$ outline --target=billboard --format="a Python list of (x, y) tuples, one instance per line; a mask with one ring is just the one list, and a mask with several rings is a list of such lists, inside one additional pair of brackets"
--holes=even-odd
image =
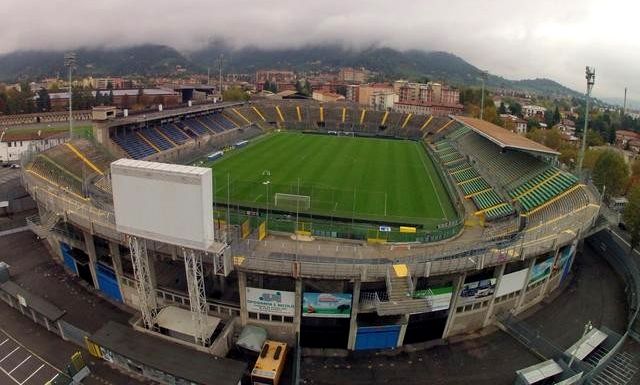
[(341, 318), (350, 318), (351, 314), (352, 298), (352, 294), (348, 293), (323, 293), (305, 292), (303, 295), (303, 302), (302, 315), (308, 317)]
[(481, 298), (488, 297), (494, 294), (496, 285), (496, 278), (491, 278), (464, 284), (462, 289), (460, 292), (460, 297), (458, 305), (463, 304), (474, 301)]
[(438, 311), (445, 310), (449, 309), (453, 292), (453, 285), (447, 285), (445, 286), (433, 287), (423, 290), (415, 290), (413, 297), (416, 298), (428, 298), (430, 305), (429, 312), (433, 312)]
[(162, 242), (170, 243), (193, 249), (206, 250), (212, 245), (214, 239), (212, 189), (212, 169), (127, 159), (121, 159), (111, 163), (111, 171), (116, 228), (120, 232)]
[(529, 270), (530, 269), (526, 268), (518, 271), (503, 275), (500, 281), (496, 290), (496, 297), (500, 297), (520, 290), (525, 286), (525, 284)]
[(538, 263), (535, 263), (531, 269), (531, 273), (529, 281), (529, 284), (536, 282), (547, 277), (551, 272), (553, 265), (554, 260), (554, 256), (551, 256), (546, 259)]
[(574, 241), (571, 246), (566, 246), (562, 249), (561, 249), (560, 253), (555, 269), (558, 270), (562, 270), (561, 282), (568, 276), (570, 269), (571, 264), (571, 260), (574, 256), (577, 248), (577, 241)]
[(246, 287), (246, 307), (249, 312), (253, 312), (276, 315), (293, 317), (295, 314), (295, 292), (283, 291)]

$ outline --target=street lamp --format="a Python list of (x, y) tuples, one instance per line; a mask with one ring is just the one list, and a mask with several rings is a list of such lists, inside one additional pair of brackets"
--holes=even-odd
[[(594, 328), (591, 321), (589, 320), (584, 326), (583, 334), (582, 335), (581, 339), (590, 331)], [(571, 358), (568, 366), (570, 369), (575, 359), (575, 354), (576, 354), (579, 347), (579, 345), (576, 345), (571, 354)]]
[(481, 74), (482, 90), (481, 97), (480, 116), (480, 120), (483, 120), (484, 104), (485, 84), (486, 79), (487, 81), (488, 75), (488, 71), (484, 70), (483, 70)]
[(263, 185), (265, 185), (266, 191), (266, 217), (265, 226), (268, 231), (269, 210), (269, 186), (271, 182), (270, 178), (271, 174), (270, 175), (270, 170), (264, 170), (262, 174), (263, 176), (267, 177), (265, 181), (262, 182)]
[(589, 109), (589, 104), (591, 91), (593, 87), (595, 79), (595, 69), (588, 66), (586, 66), (585, 75), (587, 82), (586, 102), (585, 111), (585, 118), (584, 123), (582, 143), (581, 148), (578, 159), (577, 171), (579, 175), (582, 169), (583, 161), (585, 153), (587, 133), (588, 129)]
[(71, 140), (73, 135), (73, 127), (72, 104), (72, 71), (76, 64), (76, 54), (73, 52), (69, 52), (64, 55), (64, 64), (68, 69), (68, 86), (69, 108), (69, 140)]

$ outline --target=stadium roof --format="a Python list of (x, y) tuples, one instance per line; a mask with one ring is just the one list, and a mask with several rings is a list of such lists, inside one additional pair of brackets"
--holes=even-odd
[(454, 120), (465, 125), (480, 135), (493, 142), (502, 148), (508, 148), (554, 155), (559, 155), (560, 153), (548, 147), (508, 130), (489, 122), (479, 119), (461, 116), (451, 116)]

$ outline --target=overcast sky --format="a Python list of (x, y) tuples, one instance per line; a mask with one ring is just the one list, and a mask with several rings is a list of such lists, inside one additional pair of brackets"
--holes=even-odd
[(581, 92), (585, 89), (584, 66), (588, 64), (596, 67), (595, 97), (621, 97), (627, 85), (631, 96), (640, 99), (640, 41), (637, 30), (640, 19), (640, 2), (617, 0), (540, 0), (534, 1), (478, 0), (323, 0), (317, 1), (229, 0), (0, 0), (0, 54), (21, 49), (68, 49), (83, 46), (119, 46), (143, 43), (166, 44), (182, 50), (195, 49), (213, 39), (224, 39), (235, 46), (256, 45), (263, 47), (297, 46), (309, 43), (337, 42), (358, 48), (373, 43), (400, 49), (441, 50), (451, 52), (492, 73), (513, 79), (549, 77)]

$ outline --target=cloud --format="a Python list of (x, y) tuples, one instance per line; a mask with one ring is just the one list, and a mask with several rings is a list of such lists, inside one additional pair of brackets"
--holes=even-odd
[(640, 42), (634, 38), (635, 16), (640, 12), (640, 5), (630, 1), (579, 0), (522, 2), (495, 0), (488, 2), (453, 0), (434, 0), (426, 1), (404, 0), (385, 1), (375, 0), (328, 0), (313, 2), (282, 0), (189, 0), (180, 2), (165, 0), (114, 0), (92, 1), (52, 0), (2, 0), (0, 31), (0, 53), (29, 49), (68, 49), (90, 46), (118, 47), (146, 43), (166, 44), (182, 50), (194, 50), (214, 39), (221, 39), (237, 47), (254, 45), (266, 48), (292, 47), (310, 44), (339, 43), (356, 48), (372, 44), (402, 49), (443, 50), (457, 54), (479, 67), (509, 78), (549, 77), (578, 90), (584, 89), (584, 65), (596, 66), (597, 76), (594, 92), (595, 96), (613, 96), (621, 94), (624, 85), (640, 90), (640, 81), (634, 71), (640, 59)]

